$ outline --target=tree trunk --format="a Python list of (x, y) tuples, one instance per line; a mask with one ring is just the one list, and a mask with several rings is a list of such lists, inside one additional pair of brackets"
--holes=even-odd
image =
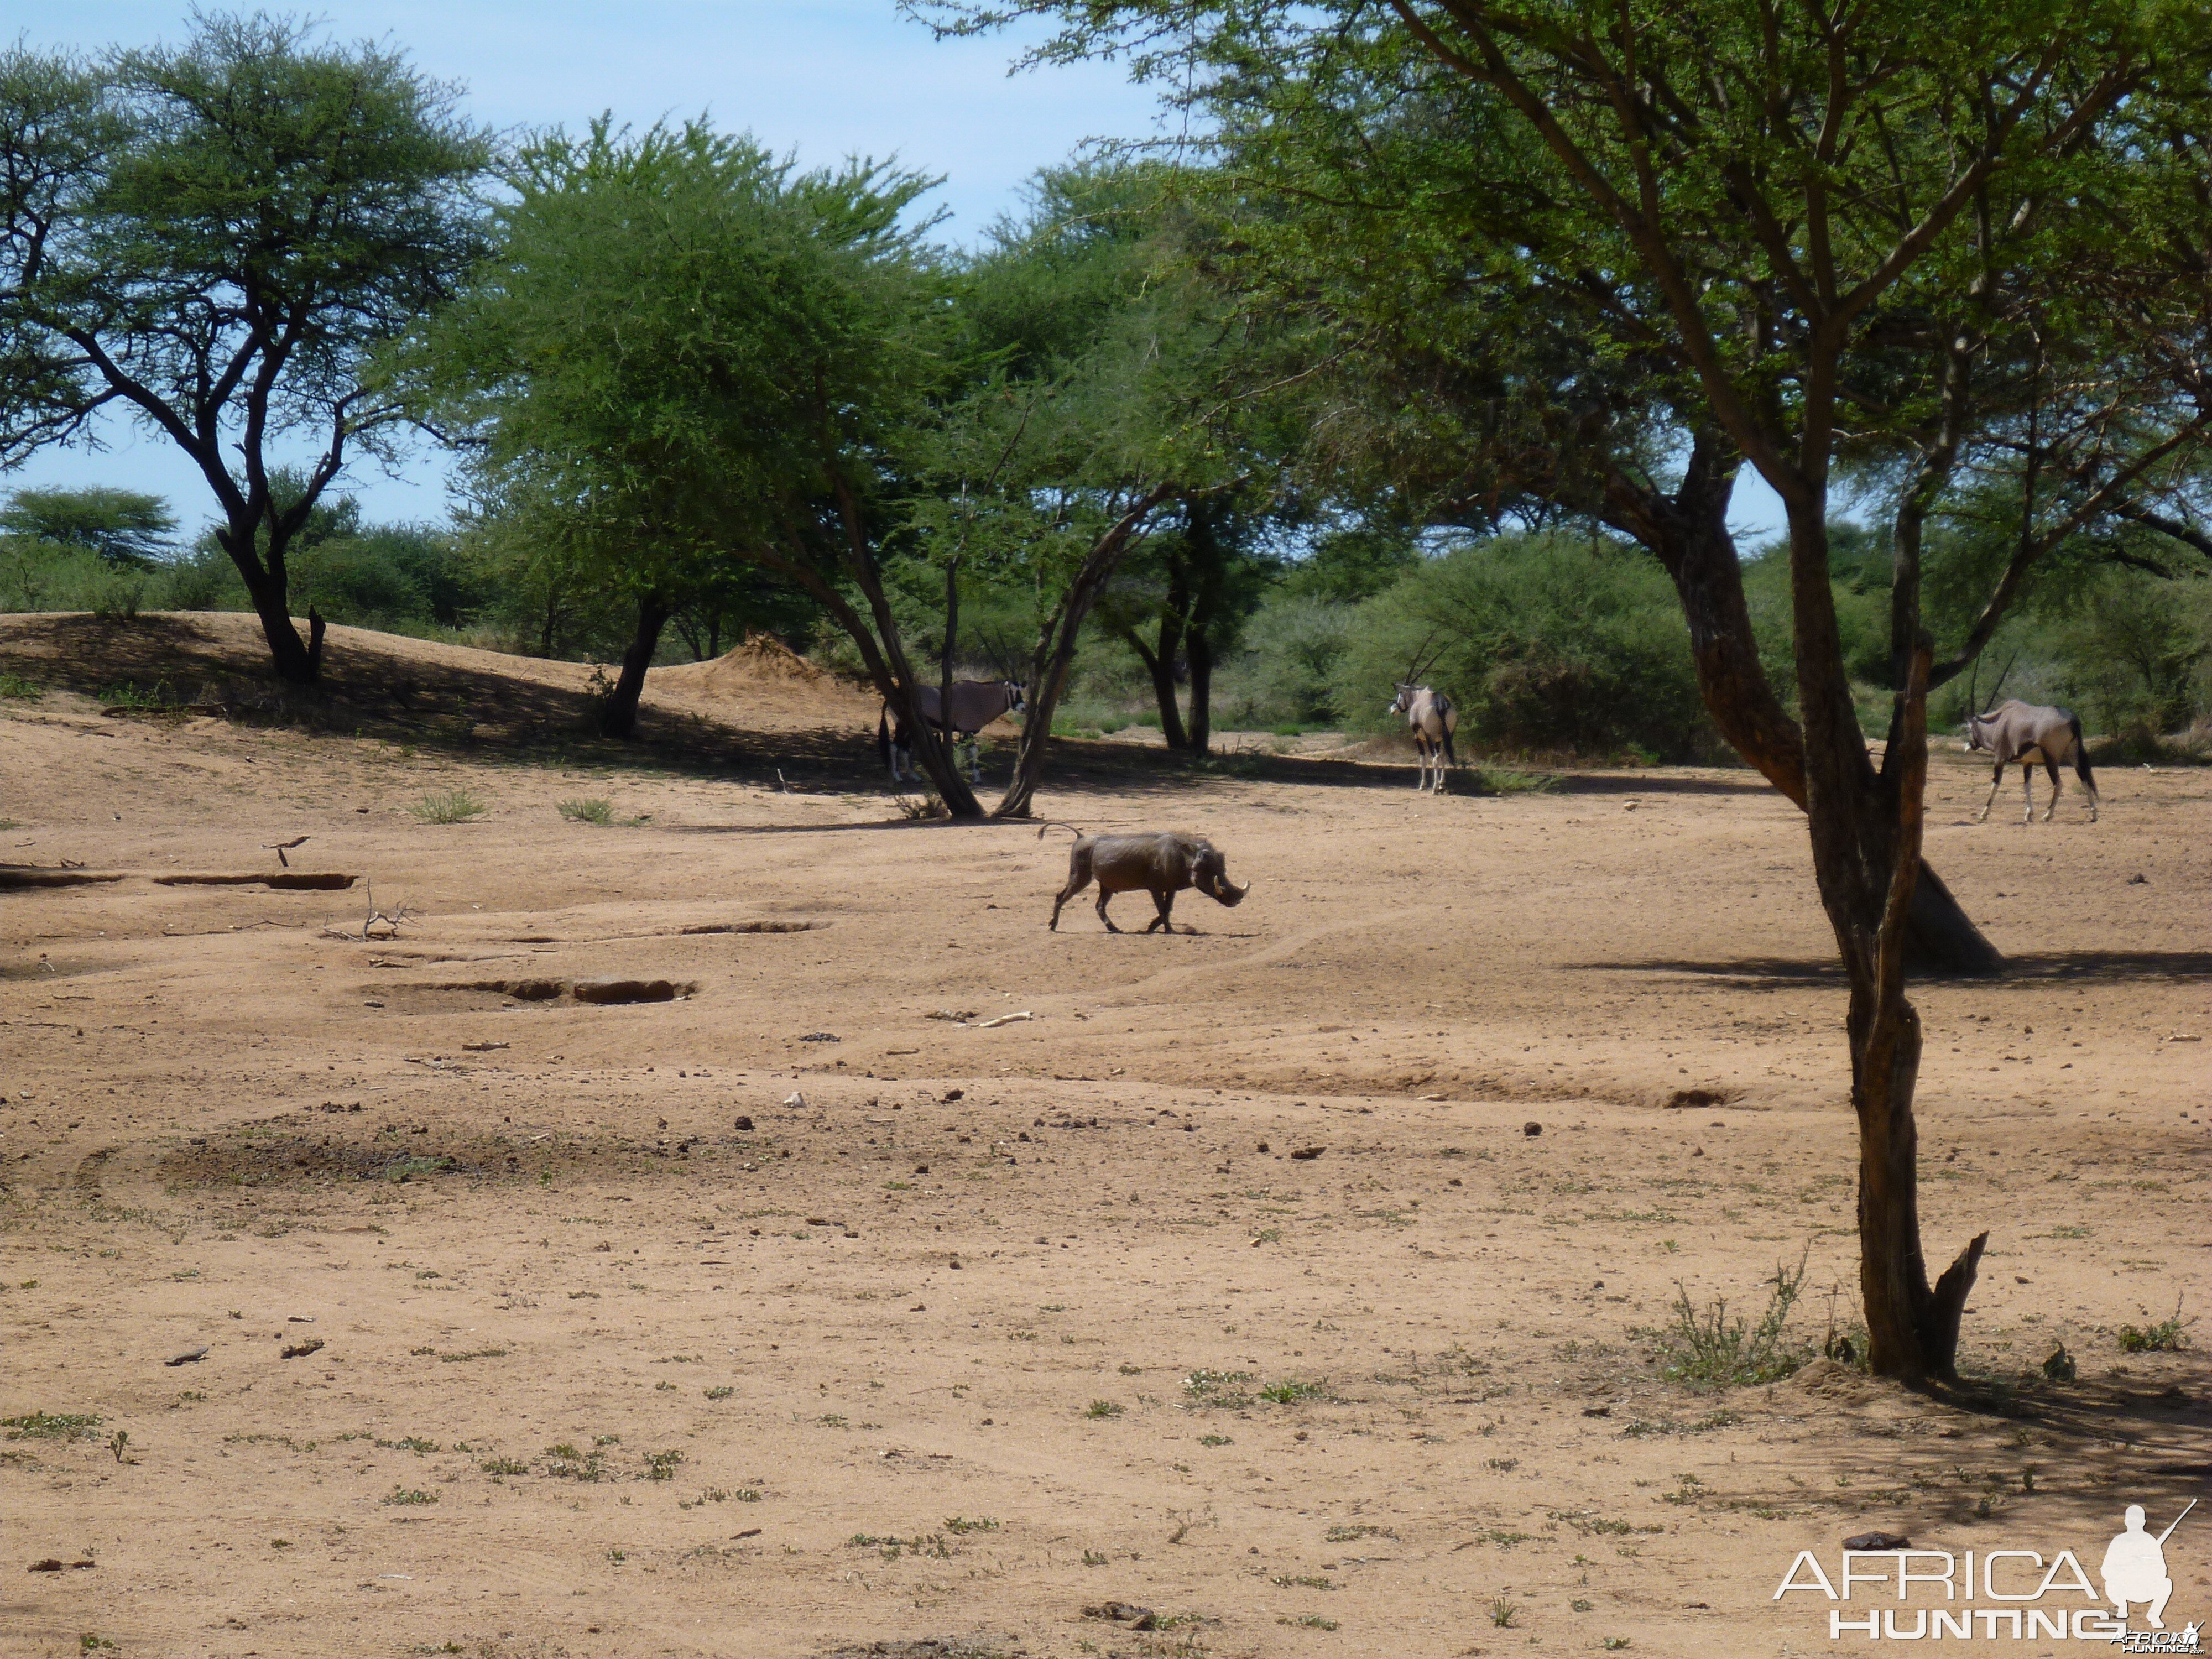
[(1027, 704), (1012, 779), (992, 817), (1007, 818), (1027, 817), (1048, 745), (1052, 721), (1073, 665), (1082, 626), (1099, 593), (1120, 562), (1133, 536), (1170, 490), (1163, 483), (1141, 495), (1093, 544), (1056, 611), (1040, 632), (1026, 693)]
[(1214, 665), (1212, 646), (1205, 620), (1190, 629), (1186, 640), (1189, 685), (1188, 747), (1191, 752), (1203, 757), (1209, 751), (1211, 716), (1211, 679)]
[(1188, 747), (1174, 675), (1175, 657), (1182, 644), (1180, 617), (1171, 611), (1162, 611), (1158, 650), (1147, 646), (1134, 629), (1124, 630), (1123, 637), (1142, 660), (1151, 678), (1165, 745), (1173, 751)]
[(640, 598), (635, 633), (624, 655), (619, 677), (598, 712), (598, 730), (603, 737), (627, 740), (635, 736), (638, 706), (647, 674), (672, 609), (659, 595), (649, 593)]
[(1871, 765), (1852, 702), (1829, 585), (1824, 489), (1813, 489), (1811, 501), (1790, 503), (1793, 619), (1805, 757), (1806, 809), (1818, 884), (1850, 987), (1847, 1030), (1852, 1070), (1851, 1097), (1860, 1131), (1859, 1217), (1863, 1302), (1869, 1334), (1869, 1365), (1877, 1374), (1911, 1381), (1954, 1378), (1959, 1318), (1974, 1279), (1986, 1235), (1971, 1243), (1935, 1286), (1928, 1282), (1917, 1211), (1917, 1128), (1911, 1107), (1923, 1042), (1917, 1014), (1904, 996), (1905, 935), (1920, 866), (1926, 759), (1925, 699), (1932, 652), (1924, 633), (1917, 640), (1897, 720), (1879, 775)]
[[(1680, 488), (1671, 498), (1619, 476), (1610, 479), (1601, 515), (1608, 525), (1633, 537), (1659, 558), (1675, 586), (1690, 630), (1694, 668), (1703, 702), (1725, 741), (1802, 811), (1807, 805), (1803, 738), (1774, 694), (1759, 656), (1742, 586), (1741, 565), (1725, 517), (1736, 471), (1735, 460), (1716, 437), (1700, 434)], [(1963, 910), (1941, 879), (1923, 864), (1912, 893), (1907, 936), (1909, 967), (1923, 975), (1994, 976), (2002, 971), (2002, 957)]]
[(319, 677), (320, 651), (301, 641), (290, 615), (287, 584), (281, 570), (272, 574), (251, 557), (240, 558), (233, 544), (233, 536), (228, 532), (218, 537), (239, 570), (264, 631), (276, 677), (289, 684), (314, 684)]

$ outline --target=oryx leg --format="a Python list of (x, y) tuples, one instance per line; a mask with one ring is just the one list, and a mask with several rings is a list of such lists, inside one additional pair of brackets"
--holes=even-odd
[(2051, 796), (2043, 821), (2050, 823), (2055, 815), (2056, 808), (2062, 789), (2062, 781), (2058, 765), (2046, 752), (2044, 762), (2051, 785)]
[(2023, 824), (2032, 823), (2033, 820), (2032, 791), (2032, 782), (2034, 773), (2034, 761), (2024, 757), (2021, 762), (2023, 769), (2024, 814), (2022, 821)]
[(1974, 821), (1977, 824), (1985, 822), (2002, 784), (2006, 763), (2000, 759), (1994, 767), (1991, 789), (1984, 806), (1976, 816)]

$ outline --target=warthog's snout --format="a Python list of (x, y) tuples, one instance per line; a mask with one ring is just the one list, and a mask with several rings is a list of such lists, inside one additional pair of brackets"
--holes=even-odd
[(1250, 883), (1240, 886), (1226, 878), (1224, 874), (1217, 880), (1209, 895), (1224, 906), (1235, 907), (1250, 892)]

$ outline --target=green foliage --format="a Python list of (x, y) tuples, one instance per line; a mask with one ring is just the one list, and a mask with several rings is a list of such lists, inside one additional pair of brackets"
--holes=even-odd
[(0, 1419), (0, 1428), (6, 1429), (9, 1440), (51, 1439), (70, 1442), (93, 1437), (93, 1432), (103, 1421), (97, 1414), (50, 1413), (40, 1412), (21, 1416)]
[(2194, 1321), (2185, 1321), (2181, 1316), (2179, 1298), (2173, 1314), (2164, 1320), (2142, 1328), (2124, 1323), (2117, 1333), (2118, 1346), (2124, 1352), (2132, 1353), (2179, 1352), (2190, 1346), (2186, 1328)]
[(562, 801), (556, 804), (556, 811), (562, 818), (569, 821), (605, 827), (613, 823), (611, 804), (602, 799), (590, 798)]
[(1085, 1415), (1091, 1419), (1108, 1419), (1118, 1417), (1123, 1414), (1124, 1407), (1119, 1403), (1103, 1400), (1093, 1400), (1085, 1409)]
[(145, 568), (167, 554), (178, 520), (161, 497), (111, 487), (94, 486), (81, 489), (17, 489), (0, 514), (0, 534), (91, 551), (110, 564)]
[(1612, 541), (1559, 535), (1511, 535), (1474, 544), (1426, 562), (1357, 613), (1338, 671), (1339, 696), (1352, 725), (1384, 730), (1389, 689), (1419, 659), (1435, 654), (1427, 680), (1455, 700), (1462, 713), (1459, 742), (1472, 748), (1682, 761), (1710, 752), (1713, 744), (1690, 664), (1686, 627), (1666, 577), (1648, 557)]
[(464, 788), (430, 793), (407, 810), (420, 820), (431, 824), (452, 824), (467, 822), (481, 815), (487, 810), (484, 804)]
[(1662, 1371), (1668, 1378), (1695, 1387), (1725, 1388), (1770, 1382), (1795, 1373), (1811, 1355), (1806, 1346), (1785, 1340), (1784, 1328), (1806, 1275), (1803, 1259), (1794, 1268), (1782, 1263), (1770, 1282), (1772, 1288), (1767, 1304), (1755, 1322), (1729, 1319), (1726, 1299), (1717, 1299), (1703, 1310), (1692, 1304), (1685, 1286), (1679, 1285), (1673, 1321), (1657, 1333)]
[[(1270, 727), (1285, 721), (1319, 727), (1333, 723), (1364, 703), (1342, 684), (1341, 666), (1360, 611), (1354, 605), (1299, 591), (1294, 576), (1269, 593), (1244, 631), (1244, 649), (1224, 670), (1218, 691), (1224, 722), (1237, 728)], [(1389, 700), (1387, 689), (1370, 688), (1364, 701), (1379, 708)]]
[[(276, 601), (283, 597), (283, 553), (319, 491), (356, 455), (383, 453), (404, 413), (379, 387), (370, 360), (444, 298), (481, 247), (474, 189), (491, 143), (455, 112), (455, 91), (422, 76), (388, 47), (324, 44), (314, 25), (271, 16), (197, 13), (184, 44), (112, 52), (95, 64), (19, 45), (0, 54), (0, 168), (7, 180), (0, 271), (0, 461), (76, 435), (103, 404), (135, 404), (205, 471), (230, 473), (221, 492), (225, 550)], [(266, 447), (301, 433), (320, 446), (301, 501), (283, 504), (268, 486)], [(159, 516), (114, 493), (105, 527), (77, 522), (74, 532), (104, 539), (103, 554), (144, 550)], [(278, 665), (296, 677), (306, 670), (304, 652)]]

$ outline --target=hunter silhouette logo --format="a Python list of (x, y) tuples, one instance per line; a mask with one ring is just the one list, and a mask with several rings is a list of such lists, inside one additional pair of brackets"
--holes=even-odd
[[(1781, 1602), (1792, 1592), (1809, 1593), (1827, 1601), (1830, 1639), (1856, 1634), (1874, 1641), (1964, 1638), (2024, 1641), (2053, 1638), (2101, 1642), (2126, 1653), (2202, 1654), (2200, 1624), (2191, 1619), (2181, 1631), (2168, 1631), (2164, 1617), (2175, 1588), (2164, 1547), (2198, 1501), (2193, 1498), (2161, 1532), (2151, 1534), (2142, 1505), (2129, 1505), (2098, 1566), (2102, 1597), (2080, 1558), (2069, 1548), (2047, 1559), (2039, 1551), (2008, 1547), (1953, 1552), (1913, 1547), (1909, 1540), (1875, 1534), (1847, 1542), (1832, 1579), (1813, 1550), (1800, 1551), (1771, 1596)], [(2148, 1628), (2130, 1629), (2130, 1607), (2142, 1608)]]
[(2146, 1516), (2142, 1505), (2130, 1505), (2124, 1514), (2124, 1530), (2112, 1540), (2100, 1567), (2106, 1594), (2120, 1620), (2127, 1620), (2130, 1602), (2148, 1602), (2147, 1619), (2152, 1629), (2164, 1629), (2163, 1613), (2172, 1590), (2172, 1582), (2166, 1569), (2163, 1546), (2197, 1501), (2192, 1498), (2179, 1516), (2154, 1539), (2144, 1532)]

